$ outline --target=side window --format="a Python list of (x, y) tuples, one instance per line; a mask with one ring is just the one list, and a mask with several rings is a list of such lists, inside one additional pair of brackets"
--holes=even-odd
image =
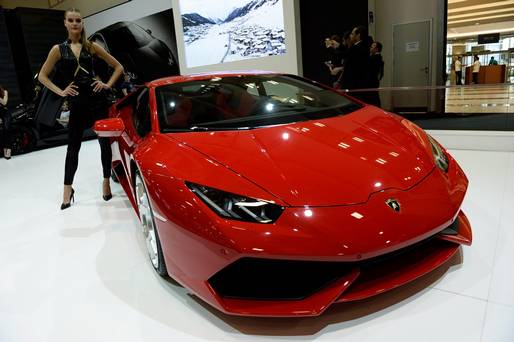
[(142, 28), (134, 24), (129, 24), (131, 25), (127, 26), (128, 30), (129, 31), (138, 47), (142, 47), (150, 43), (153, 39), (153, 37), (146, 31)]
[(146, 136), (151, 130), (151, 115), (149, 105), (149, 92), (147, 88), (144, 88), (137, 96), (134, 106), (133, 119), (135, 129), (138, 135), (142, 137)]

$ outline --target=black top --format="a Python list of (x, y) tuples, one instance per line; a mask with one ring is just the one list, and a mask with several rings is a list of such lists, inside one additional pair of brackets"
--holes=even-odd
[(342, 79), (342, 87), (346, 89), (352, 89), (367, 88), (369, 83), (368, 69), (369, 63), (369, 50), (364, 42), (362, 40), (361, 42), (354, 44), (348, 49), (344, 63), (344, 69)]
[(329, 48), (328, 56), (329, 56), (331, 63), (334, 67), (341, 67), (343, 64), (344, 56), (345, 58), (346, 48), (342, 45), (341, 44), (338, 48), (332, 49), (334, 48)]
[(61, 58), (57, 66), (57, 70), (60, 86), (65, 87), (72, 82), (80, 87), (83, 86), (90, 86), (93, 81), (94, 76), (93, 67), (93, 55), (82, 46), (79, 58), (77, 59), (71, 48), (69, 39), (59, 45), (59, 47)]
[(378, 88), (379, 86), (380, 81), (383, 77), (384, 73), (384, 62), (381, 54), (374, 54), (370, 56), (370, 87), (374, 88)]

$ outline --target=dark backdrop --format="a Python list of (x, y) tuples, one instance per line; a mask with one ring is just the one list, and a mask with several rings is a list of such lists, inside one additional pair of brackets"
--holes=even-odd
[(153, 14), (139, 19), (134, 21), (136, 23), (146, 29), (150, 29), (154, 37), (161, 40), (169, 47), (175, 58), (175, 59), (179, 64), (178, 56), (174, 23), (173, 10), (169, 9), (164, 11)]
[(342, 36), (345, 32), (350, 30), (359, 25), (368, 26), (368, 6), (367, 1), (356, 1), (312, 0), (300, 0), (300, 14), (302, 49), (303, 75), (313, 80), (324, 83), (329, 83), (329, 73), (328, 69), (324, 63), (327, 59), (327, 54), (324, 42), (325, 38), (335, 34)]
[(52, 46), (60, 43), (66, 39), (67, 35), (63, 20), (64, 11), (54, 10), (38, 9), (26, 8), (17, 8), (8, 12), (7, 19), (9, 36), (13, 56), (14, 56), (14, 64), (20, 89), (21, 101), (28, 102), (32, 100), (34, 95), (34, 75), (38, 73), (48, 54)]
[(12, 110), (16, 104), (20, 102), (20, 93), (18, 81), (15, 69), (11, 46), (9, 41), (6, 20), (7, 11), (0, 8), (0, 84), (5, 88), (6, 88), (9, 94), (8, 107)]

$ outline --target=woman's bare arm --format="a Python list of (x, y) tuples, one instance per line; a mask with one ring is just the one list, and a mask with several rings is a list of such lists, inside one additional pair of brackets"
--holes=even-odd
[[(123, 73), (124, 71), (123, 67), (117, 60), (98, 44), (93, 42), (92, 44), (93, 48), (95, 54), (102, 59), (112, 67), (114, 71), (109, 80), (105, 85), (110, 88), (112, 87)], [(98, 87), (98, 85), (94, 88)]]
[(54, 45), (51, 49), (47, 58), (40, 71), (38, 75), (38, 79), (42, 84), (53, 92), (62, 97), (69, 96), (74, 96), (79, 94), (76, 90), (77, 87), (72, 83), (68, 85), (66, 89), (62, 90), (49, 79), (49, 74), (50, 74), (61, 57), (58, 45)]

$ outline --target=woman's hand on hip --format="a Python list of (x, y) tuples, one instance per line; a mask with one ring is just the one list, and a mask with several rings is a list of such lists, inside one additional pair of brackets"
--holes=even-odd
[(95, 80), (91, 85), (93, 88), (94, 86), (93, 91), (95, 92), (99, 92), (105, 89), (110, 89), (110, 87), (106, 84), (99, 80)]
[(63, 97), (71, 96), (75, 96), (79, 94), (78, 90), (77, 92), (78, 86), (74, 85), (72, 81), (63, 91), (62, 91), (60, 95)]

